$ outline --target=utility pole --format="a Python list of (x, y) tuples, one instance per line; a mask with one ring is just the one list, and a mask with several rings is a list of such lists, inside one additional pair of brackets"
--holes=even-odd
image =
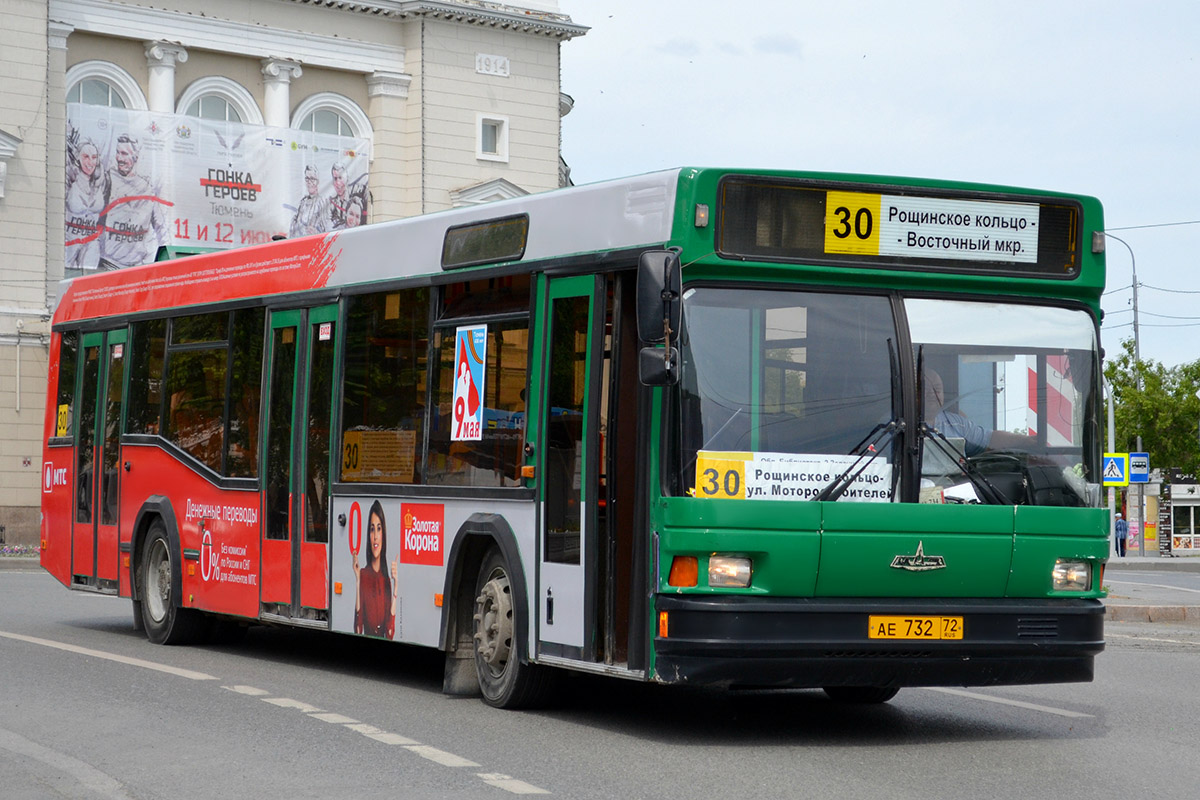
[[(1135, 384), (1139, 398), (1142, 392), (1142, 378), (1140, 358), (1140, 343), (1138, 301), (1138, 282), (1136, 270), (1136, 258), (1132, 247), (1122, 239), (1105, 231), (1103, 236), (1119, 242), (1125, 246), (1131, 255), (1132, 278), (1132, 292)], [(1146, 527), (1143, 509), (1144, 485), (1138, 483), (1136, 495), (1136, 511), (1140, 526), (1139, 543), (1139, 555), (1145, 556), (1145, 539)], [(1143, 452), (1140, 414), (1135, 419), (1136, 443), (1136, 452)]]

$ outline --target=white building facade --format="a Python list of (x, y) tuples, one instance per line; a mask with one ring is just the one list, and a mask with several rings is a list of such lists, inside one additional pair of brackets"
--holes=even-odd
[[(68, 244), (82, 239), (70, 226), (73, 171), (78, 173), (80, 141), (68, 117), (100, 114), (150, 119), (151, 129), (166, 128), (179, 139), (206, 125), (297, 148), (296, 141), (352, 142), (363, 198), (354, 211), (369, 223), (556, 188), (570, 182), (560, 155), (560, 119), (571, 107), (560, 86), (560, 44), (587, 31), (559, 11), (557, 0), (531, 0), (511, 4), (470, 0), (254, 0), (210, 0), (202, 9), (186, 0), (7, 0), (0, 37), (0, 133), (0, 455), (0, 543), (36, 544), (38, 534), (49, 320), (59, 281), (93, 268), (67, 259)], [(329, 168), (297, 172), (331, 192)]]

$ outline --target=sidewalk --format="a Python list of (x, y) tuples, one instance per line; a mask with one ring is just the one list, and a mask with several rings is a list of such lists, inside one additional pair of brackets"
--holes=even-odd
[(1108, 588), (1109, 596), (1104, 601), (1107, 611), (1106, 622), (1166, 622), (1200, 625), (1200, 594), (1183, 589), (1134, 583), (1123, 579), (1124, 574), (1132, 572), (1153, 572), (1165, 575), (1169, 573), (1200, 573), (1200, 553), (1163, 557), (1156, 554), (1145, 556), (1110, 557), (1104, 575), (1104, 585)]

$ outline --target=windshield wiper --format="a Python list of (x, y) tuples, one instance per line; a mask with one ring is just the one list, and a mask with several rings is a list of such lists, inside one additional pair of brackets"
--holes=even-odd
[(837, 501), (880, 453), (885, 449), (877, 446), (886, 438), (905, 429), (904, 420), (894, 419), (888, 422), (876, 425), (858, 445), (851, 449), (849, 456), (858, 453), (858, 458), (811, 499), (815, 501)]
[(1005, 494), (989, 481), (983, 473), (965, 456), (961, 456), (940, 430), (922, 421), (920, 428), (922, 438), (933, 442), (950, 460), (956, 464), (977, 491), (989, 504), (1004, 505), (1012, 504)]

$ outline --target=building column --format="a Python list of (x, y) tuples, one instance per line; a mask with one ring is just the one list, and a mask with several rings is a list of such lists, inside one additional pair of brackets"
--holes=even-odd
[[(413, 137), (408, 129), (410, 112), (408, 105), (409, 90), (412, 80), (412, 75), (396, 72), (375, 72), (366, 77), (368, 92), (368, 116), (374, 132), (370, 181), (374, 196), (389, 199), (376, 201), (371, 213), (371, 221), (375, 222), (412, 216), (422, 213), (420, 190), (419, 146), (415, 153), (411, 146), (412, 141), (419, 141), (419, 136)], [(417, 174), (411, 174), (415, 167)]]
[(264, 125), (276, 127), (290, 127), (291, 104), (290, 99), (290, 82), (302, 75), (301, 65), (294, 61), (278, 59), (263, 59), (261, 63), (265, 89), (264, 104)]
[(145, 42), (145, 53), (149, 70), (149, 81), (148, 104), (150, 111), (164, 113), (174, 113), (176, 100), (175, 83), (176, 64), (186, 62), (188, 55), (186, 50), (178, 44), (162, 41)]

